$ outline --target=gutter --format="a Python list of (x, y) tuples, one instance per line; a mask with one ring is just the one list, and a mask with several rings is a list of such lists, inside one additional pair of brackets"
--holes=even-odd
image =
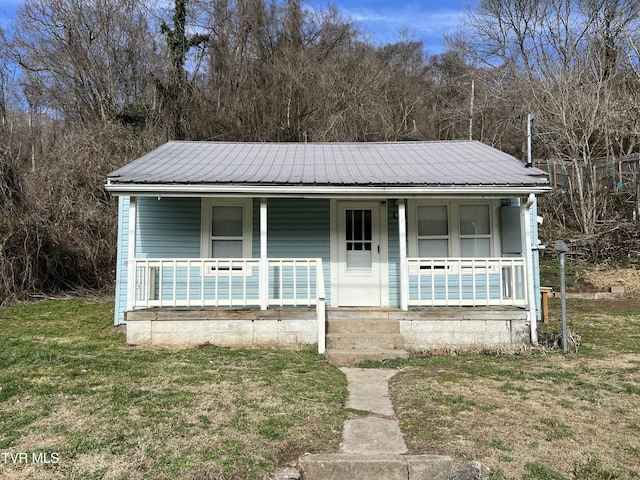
[(157, 184), (113, 183), (110, 178), (105, 186), (106, 190), (115, 195), (185, 197), (192, 196), (201, 197), (205, 196), (252, 197), (258, 196), (281, 197), (343, 197), (347, 198), (364, 196), (383, 199), (396, 197), (401, 198), (432, 196), (450, 197), (471, 196), (477, 197), (485, 195), (493, 197), (516, 196), (521, 196), (534, 193), (544, 193), (551, 190), (548, 185), (532, 186), (505, 186), (493, 185), (489, 186), (467, 185), (459, 185), (446, 187), (438, 186), (421, 186), (409, 187), (387, 186), (323, 186), (253, 185), (179, 184)]

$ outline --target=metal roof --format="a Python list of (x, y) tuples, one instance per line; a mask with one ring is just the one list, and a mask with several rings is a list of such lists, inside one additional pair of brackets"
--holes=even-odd
[(548, 186), (547, 173), (535, 168), (526, 168), (520, 160), (501, 151), (477, 141), (396, 142), (382, 143), (253, 143), (185, 142), (171, 141), (108, 175), (107, 189), (118, 192), (118, 185), (133, 184), (144, 186), (159, 185), (248, 185), (390, 187), (444, 186), (451, 187), (470, 185), (479, 186), (529, 186), (537, 190)]

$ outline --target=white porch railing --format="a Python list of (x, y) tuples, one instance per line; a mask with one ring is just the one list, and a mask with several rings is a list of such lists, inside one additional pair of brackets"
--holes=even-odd
[[(266, 263), (267, 275), (261, 276), (261, 259), (135, 259), (135, 268), (133, 308), (174, 307), (260, 307), (265, 305), (264, 297), (268, 306), (316, 306), (319, 328), (319, 352), (324, 354), (325, 332), (325, 291), (322, 258), (269, 258)], [(261, 295), (261, 287), (267, 291)]]
[(525, 260), (521, 258), (407, 258), (408, 305), (413, 306), (516, 306), (523, 307), (527, 305), (526, 294), (527, 290), (526, 285)]

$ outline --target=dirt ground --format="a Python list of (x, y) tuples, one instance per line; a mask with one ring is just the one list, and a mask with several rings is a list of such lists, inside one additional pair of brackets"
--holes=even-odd
[(608, 292), (612, 286), (622, 286), (625, 290), (625, 298), (636, 299), (640, 298), (640, 269), (630, 268), (620, 268), (611, 270), (599, 270), (587, 271), (579, 277), (578, 283), (582, 290), (598, 292)]

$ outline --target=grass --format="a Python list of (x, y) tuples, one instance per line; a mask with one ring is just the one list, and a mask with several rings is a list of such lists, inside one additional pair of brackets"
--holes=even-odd
[[(305, 453), (337, 452), (344, 420), (364, 413), (344, 408), (346, 385), (344, 375), (309, 348), (297, 351), (272, 349), (236, 350), (209, 347), (197, 349), (128, 347), (123, 336), (111, 326), (112, 302), (76, 300), (42, 302), (0, 311), (0, 479), (261, 479)], [(383, 365), (403, 369), (390, 381), (390, 394), (410, 453), (451, 454), (458, 469), (474, 458), (490, 468), (489, 480), (640, 480), (640, 301), (568, 301), (569, 326), (583, 337), (579, 354), (522, 352), (518, 355), (466, 355), (400, 359)], [(539, 329), (557, 331), (560, 327), (559, 301), (551, 301), (552, 322)], [(28, 463), (3, 462), (2, 453), (15, 456), (28, 452)], [(41, 462), (31, 462), (33, 453)]]
[[(328, 364), (310, 348), (302, 350), (235, 350), (216, 348), (186, 349), (138, 348), (126, 346), (124, 336), (112, 327), (112, 302), (75, 300), (41, 302), (19, 307), (0, 309), (0, 452), (9, 454), (28, 453), (29, 463), (0, 460), (0, 478), (157, 479), (241, 479), (262, 478), (306, 452), (337, 452), (343, 421), (349, 413), (342, 409), (346, 396), (346, 382), (343, 373)], [(57, 462), (44, 463), (42, 454), (59, 457)], [(32, 462), (33, 452), (41, 462)]]
[[(583, 337), (579, 353), (522, 353), (518, 355), (469, 355), (400, 359), (392, 365), (403, 370), (390, 381), (390, 392), (410, 453), (434, 453), (452, 455), (459, 469), (471, 458), (490, 468), (490, 479), (545, 480), (640, 480), (640, 304), (639, 300), (593, 301), (570, 301), (568, 305), (569, 326)], [(553, 300), (551, 307), (552, 318), (549, 324), (540, 326), (542, 330), (560, 330), (560, 308), (558, 300)]]

